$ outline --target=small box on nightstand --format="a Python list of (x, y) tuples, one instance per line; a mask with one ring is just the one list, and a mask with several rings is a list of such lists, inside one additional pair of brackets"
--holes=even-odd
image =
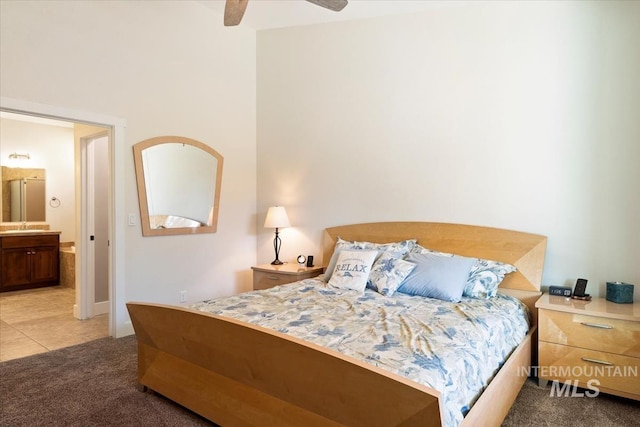
[(617, 282), (606, 282), (606, 300), (616, 303), (622, 304), (623, 303), (633, 303), (634, 285), (616, 281)]

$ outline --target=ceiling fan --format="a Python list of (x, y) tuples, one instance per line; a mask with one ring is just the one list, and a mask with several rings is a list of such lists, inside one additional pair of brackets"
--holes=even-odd
[[(237, 26), (241, 21), (247, 6), (248, 0), (226, 0), (224, 15), (224, 26)], [(309, 2), (333, 11), (340, 11), (348, 4), (348, 0), (305, 0)]]

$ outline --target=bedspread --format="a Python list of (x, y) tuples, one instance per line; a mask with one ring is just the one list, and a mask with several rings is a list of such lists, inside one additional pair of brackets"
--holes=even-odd
[[(529, 315), (527, 307), (515, 298), (501, 294), (489, 300), (465, 298), (458, 304), (397, 293), (389, 298), (368, 289), (363, 293), (329, 287), (325, 282), (316, 278), (268, 289), (214, 299), (195, 304), (191, 308), (252, 323), (297, 337), (380, 367), (442, 392), (445, 426), (457, 426), (501, 365), (529, 331)], [(385, 397), (372, 391), (372, 404)]]

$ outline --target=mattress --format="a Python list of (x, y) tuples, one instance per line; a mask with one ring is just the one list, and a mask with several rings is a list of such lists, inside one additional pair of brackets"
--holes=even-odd
[[(516, 298), (499, 293), (492, 299), (475, 299), (463, 297), (462, 302), (456, 303), (396, 293), (389, 298), (367, 288), (364, 292), (329, 287), (324, 281), (314, 278), (272, 288), (204, 301), (191, 306), (191, 308), (252, 323), (297, 337), (387, 370), (440, 391), (446, 426), (457, 426), (501, 366), (529, 331), (530, 315), (526, 306)], [(372, 389), (372, 403), (385, 397)]]

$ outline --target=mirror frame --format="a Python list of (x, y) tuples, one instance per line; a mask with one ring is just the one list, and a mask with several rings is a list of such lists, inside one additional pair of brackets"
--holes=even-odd
[[(21, 179), (41, 179), (45, 181), (45, 193), (42, 202), (42, 207), (45, 216), (43, 220), (31, 221), (26, 222), (39, 223), (46, 223), (47, 217), (47, 205), (46, 168), (22, 167), (3, 165), (0, 168), (0, 179), (1, 183), (0, 194), (1, 201), (0, 202), (0, 223), (11, 224), (19, 224), (24, 221), (11, 221), (10, 212), (4, 209), (10, 209), (10, 201), (11, 193), (9, 185), (10, 181)], [(9, 216), (5, 222), (5, 214)]]
[[(214, 233), (217, 231), (217, 227), (223, 166), (223, 156), (209, 146), (196, 140), (184, 137), (176, 136), (159, 136), (142, 141), (133, 145), (134, 162), (137, 185), (142, 231), (143, 236), (158, 236), (192, 234)], [(145, 148), (169, 143), (180, 143), (192, 146), (200, 149), (211, 155), (217, 159), (216, 183), (213, 198), (213, 203), (212, 224), (198, 227), (156, 228), (151, 228), (147, 196), (147, 189), (144, 174), (144, 167), (142, 153)]]

